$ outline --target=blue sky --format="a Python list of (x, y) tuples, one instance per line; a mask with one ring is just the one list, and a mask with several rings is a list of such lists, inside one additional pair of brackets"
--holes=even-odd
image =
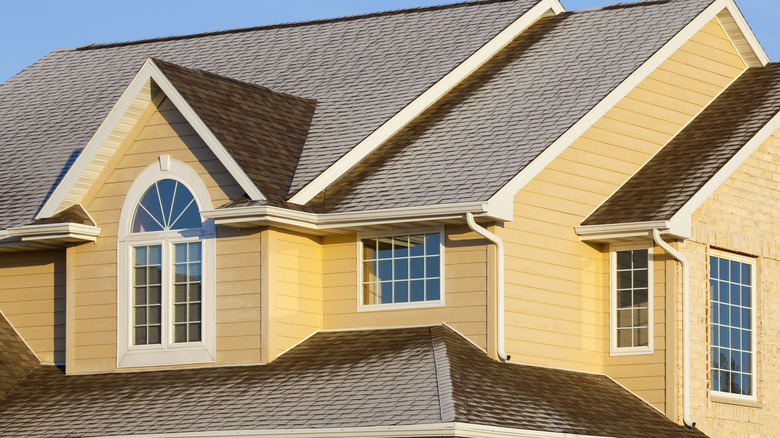
[[(108, 0), (33, 0), (3, 2), (3, 12), (0, 18), (0, 82), (4, 81), (55, 48), (73, 47), (91, 43), (121, 41), (161, 36), (192, 33), (284, 22), (306, 20), (409, 7), (447, 3), (448, 0), (165, 0), (136, 0), (130, 3)], [(772, 60), (780, 60), (780, 33), (777, 29), (777, 20), (780, 15), (780, 2), (773, 0), (736, 0)], [(619, 0), (562, 0), (567, 10), (580, 9), (613, 3)]]

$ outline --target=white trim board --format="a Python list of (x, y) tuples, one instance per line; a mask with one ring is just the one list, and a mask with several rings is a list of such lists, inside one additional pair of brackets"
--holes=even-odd
[(235, 430), (229, 431), (200, 432), (134, 435), (111, 436), (111, 438), (218, 438), (235, 437), (254, 438), (279, 437), (302, 438), (389, 438), (447, 436), (465, 438), (497, 438), (501, 437), (524, 438), (605, 438), (591, 435), (540, 431), (480, 425), (456, 422), (442, 423), (411, 425), (308, 429)]
[(450, 72), (406, 106), (338, 160), (298, 191), (288, 202), (304, 205), (362, 161), (394, 135), (406, 126), (489, 60), (540, 18), (549, 14), (558, 14), (565, 12), (558, 0), (542, 0), (533, 7)]
[[(737, 28), (751, 38), (746, 37), (748, 41), (755, 38), (745, 21), (744, 27), (739, 25), (741, 14), (732, 0), (716, 0), (690, 22), (661, 48), (578, 121), (498, 191), (489, 201), (504, 202), (511, 205), (514, 195), (551, 163), (556, 158), (631, 91), (645, 79), (670, 56), (710, 21), (721, 13), (729, 12), (737, 24)], [(760, 60), (768, 62), (768, 58), (760, 46), (750, 45)], [(736, 36), (730, 35), (733, 41)]]
[(157, 86), (171, 101), (252, 200), (267, 200), (253, 182), (189, 104), (151, 58), (147, 59), (108, 115), (37, 215), (36, 219), (47, 218), (74, 204), (80, 203), (86, 193), (129, 133), (153, 98), (153, 85)]

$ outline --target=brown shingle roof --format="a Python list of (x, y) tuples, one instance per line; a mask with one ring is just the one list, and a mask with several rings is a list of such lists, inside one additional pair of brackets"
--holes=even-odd
[(269, 365), (77, 376), (64, 376), (54, 367), (39, 367), (0, 403), (0, 436), (28, 437), (49, 436), (95, 436), (251, 429), (285, 429), (406, 425), (457, 422), (554, 432), (620, 437), (703, 437), (702, 433), (679, 426), (604, 376), (496, 362), (446, 326), (318, 333)]
[(261, 191), (269, 198), (282, 198), (287, 194), (314, 115), (316, 101), (273, 91), (267, 88), (242, 82), (199, 70), (186, 68), (157, 59), (153, 60)]
[(590, 225), (666, 220), (670, 219), (754, 136), (780, 111), (780, 63), (772, 63), (765, 67), (749, 69), (614, 194), (581, 224)]
[(38, 359), (19, 336), (2, 313), (0, 313), (0, 400), (29, 373), (39, 364)]

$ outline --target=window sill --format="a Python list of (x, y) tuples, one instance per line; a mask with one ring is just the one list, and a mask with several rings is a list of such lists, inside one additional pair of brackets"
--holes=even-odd
[(117, 366), (120, 368), (135, 367), (145, 367), (174, 365), (197, 364), (213, 363), (215, 361), (213, 353), (205, 346), (192, 346), (170, 349), (143, 349), (127, 351), (120, 355)]
[(380, 311), (403, 310), (423, 309), (428, 308), (442, 307), (445, 305), (443, 300), (438, 300), (436, 301), (413, 302), (409, 303), (381, 304), (377, 304), (369, 305), (359, 304), (357, 310), (360, 312), (375, 312)]
[(754, 408), (763, 408), (763, 404), (759, 400), (743, 397), (731, 396), (726, 394), (713, 391), (710, 391), (710, 397), (711, 401), (715, 403), (735, 405), (740, 406)]
[(646, 348), (632, 349), (627, 348), (625, 349), (615, 349), (610, 351), (610, 356), (614, 357), (629, 356), (649, 355), (653, 355), (654, 351), (650, 348)]

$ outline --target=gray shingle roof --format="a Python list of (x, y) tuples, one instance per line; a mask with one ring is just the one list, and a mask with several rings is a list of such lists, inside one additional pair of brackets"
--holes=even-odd
[(487, 200), (610, 92), (712, 2), (712, 0), (672, 0), (633, 3), (567, 13), (542, 19), (482, 68), (376, 153), (309, 204), (334, 212)]
[(701, 433), (675, 424), (605, 376), (496, 362), (446, 326), (318, 333), (269, 365), (77, 376), (63, 376), (56, 367), (40, 366), (0, 402), (0, 435), (19, 437), (100, 436), (108, 435), (257, 429), (383, 426), (457, 422), (555, 432), (618, 437), (704, 437)]
[(0, 229), (29, 221), (111, 109), (146, 58), (155, 57), (189, 68), (196, 68), (305, 98), (318, 100), (317, 107), (292, 185), (297, 190), (534, 5), (536, 0), (482, 0), (437, 7), (431, 7), (304, 23), (278, 25), (237, 31), (54, 51), (9, 80), (0, 85)]
[(614, 194), (585, 220), (581, 225), (592, 225), (663, 220), (671, 219), (728, 161), (780, 111), (780, 63), (772, 63), (765, 67), (749, 69)]

